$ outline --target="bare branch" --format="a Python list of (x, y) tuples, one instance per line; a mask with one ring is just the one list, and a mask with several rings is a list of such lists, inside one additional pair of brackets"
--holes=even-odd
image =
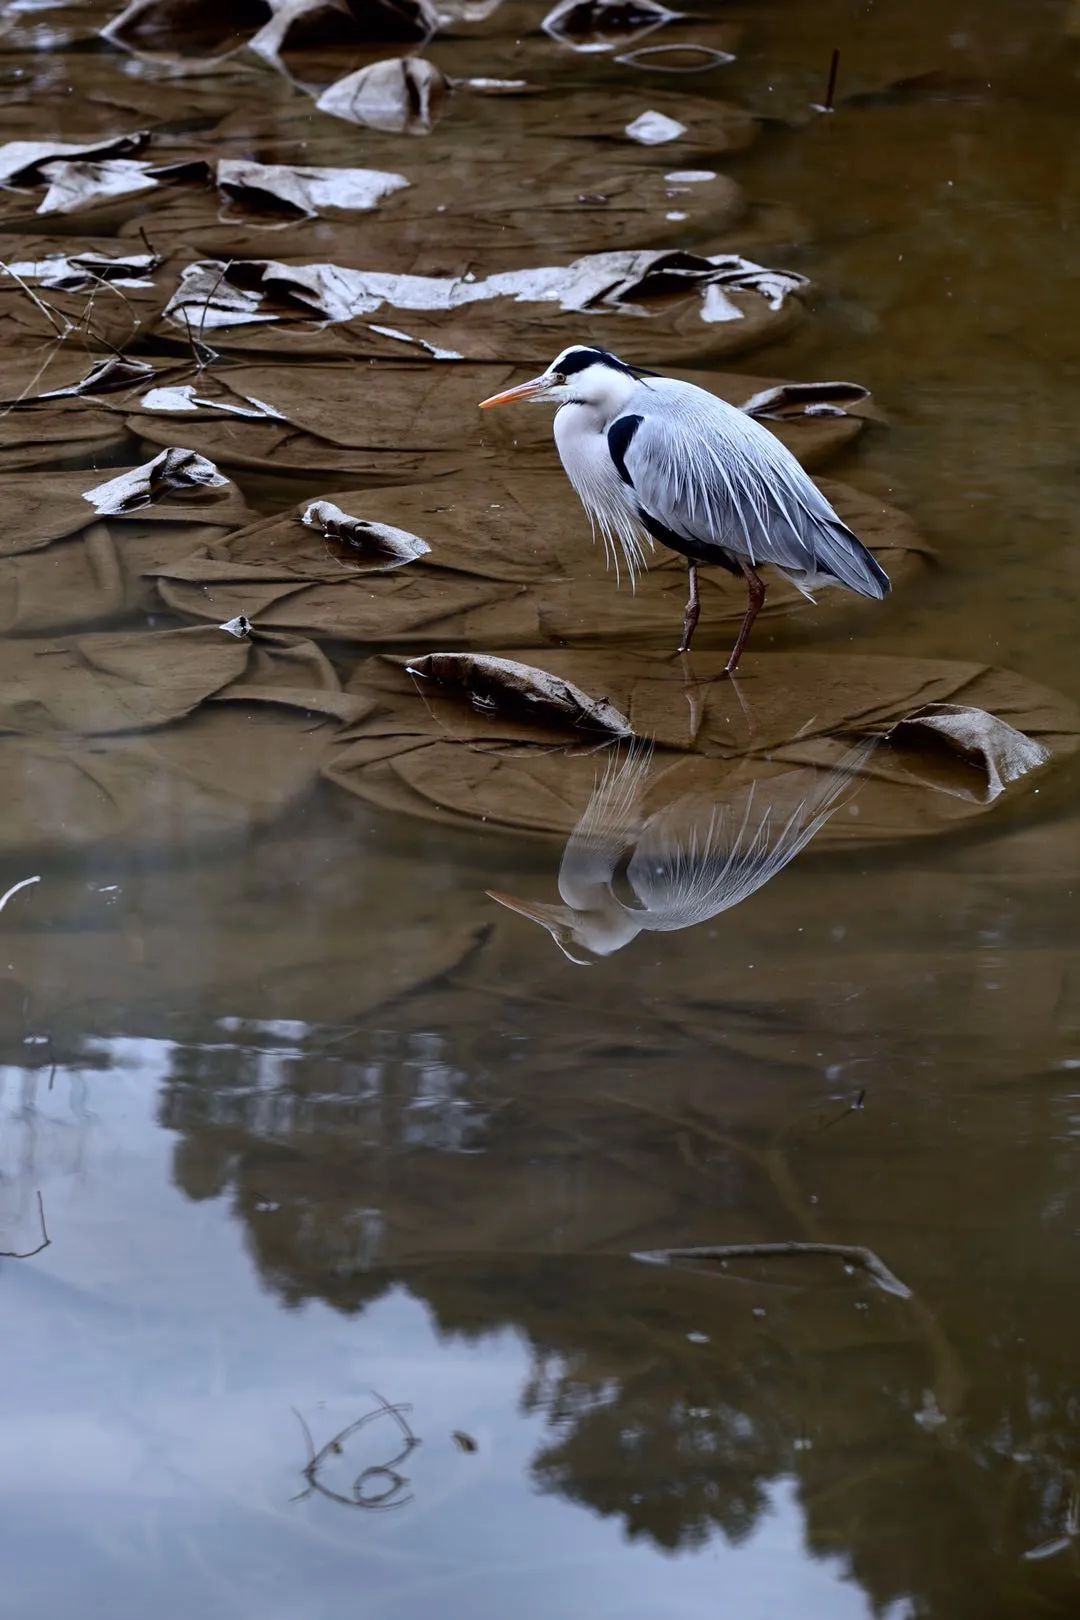
[(885, 1292), (904, 1299), (914, 1298), (912, 1292), (868, 1247), (822, 1242), (789, 1241), (696, 1246), (684, 1248), (669, 1248), (637, 1252), (632, 1257), (645, 1263), (666, 1264), (681, 1260), (726, 1260), (744, 1258), (769, 1258), (826, 1255), (838, 1257), (851, 1265), (861, 1267)]
[(41, 1242), (34, 1248), (28, 1251), (0, 1251), (0, 1258), (8, 1258), (23, 1259), (35, 1256), (51, 1245), (51, 1239), (48, 1233), (45, 1219), (42, 1195), (39, 1189), (36, 1194), (42, 1238)]

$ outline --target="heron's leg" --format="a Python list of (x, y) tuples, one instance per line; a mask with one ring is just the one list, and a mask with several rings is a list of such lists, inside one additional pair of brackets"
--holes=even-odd
[(689, 579), (689, 597), (684, 614), (683, 629), (681, 643), (677, 650), (680, 654), (688, 652), (700, 614), (697, 573), (697, 564), (691, 560), (688, 565)]
[(725, 668), (725, 673), (729, 675), (735, 673), (755, 620), (765, 600), (766, 594), (766, 585), (750, 564), (739, 557), (739, 564), (746, 579), (748, 588), (748, 607), (737, 638)]

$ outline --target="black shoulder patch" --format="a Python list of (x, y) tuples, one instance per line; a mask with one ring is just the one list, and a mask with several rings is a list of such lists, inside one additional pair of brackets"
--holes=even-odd
[(617, 418), (607, 430), (607, 441), (612, 460), (623, 482), (633, 488), (633, 481), (628, 472), (625, 463), (625, 457), (635, 434), (643, 419), (640, 415), (628, 415)]

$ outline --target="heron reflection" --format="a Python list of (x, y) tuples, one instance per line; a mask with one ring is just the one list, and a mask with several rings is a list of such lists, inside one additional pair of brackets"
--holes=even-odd
[(564, 849), (558, 874), (559, 904), (528, 901), (503, 892), (487, 891), (498, 903), (546, 928), (565, 956), (580, 966), (624, 948), (642, 932), (672, 932), (703, 923), (745, 901), (782, 871), (858, 788), (861, 772), (879, 739), (869, 738), (852, 747), (831, 766), (798, 765), (774, 774), (763, 772), (749, 781), (722, 780), (723, 763), (717, 762), (719, 780), (714, 790), (684, 793), (646, 815), (644, 803), (653, 768), (652, 746), (638, 744), (612, 755)]

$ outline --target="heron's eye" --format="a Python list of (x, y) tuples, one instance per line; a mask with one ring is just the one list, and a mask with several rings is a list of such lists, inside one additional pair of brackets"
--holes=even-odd
[(565, 375), (560, 373), (554, 373), (553, 380), (556, 385), (564, 385), (566, 381)]

